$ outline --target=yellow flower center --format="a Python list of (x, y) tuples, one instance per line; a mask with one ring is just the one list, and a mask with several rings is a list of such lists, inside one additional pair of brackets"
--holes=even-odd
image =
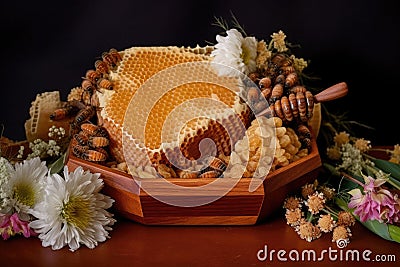
[(85, 229), (89, 224), (90, 220), (90, 216), (89, 212), (90, 202), (87, 200), (79, 196), (74, 196), (69, 199), (69, 200), (63, 207), (61, 213), (62, 217), (66, 220), (68, 224), (72, 225), (80, 229)]
[(33, 187), (28, 183), (19, 183), (14, 186), (14, 199), (18, 201), (20, 203), (27, 206), (32, 207), (35, 203), (35, 191)]
[(249, 63), (251, 58), (251, 54), (248, 48), (247, 47), (242, 45), (242, 52), (240, 56), (243, 61), (245, 65), (249, 65), (247, 64)]

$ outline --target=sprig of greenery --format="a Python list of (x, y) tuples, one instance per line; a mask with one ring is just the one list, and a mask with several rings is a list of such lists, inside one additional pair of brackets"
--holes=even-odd
[(244, 31), (244, 26), (241, 25), (235, 16), (232, 11), (230, 11), (232, 19), (232, 23), (233, 27), (237, 29), (246, 37), (247, 37), (247, 34), (245, 30)]
[(224, 30), (222, 31), (226, 31), (229, 30), (229, 25), (227, 21), (221, 17), (218, 17), (214, 16), (215, 23), (214, 21), (211, 25), (216, 26), (222, 29)]
[(365, 129), (370, 130), (375, 130), (374, 128), (366, 124), (353, 120), (348, 120), (348, 112), (338, 113), (334, 113), (330, 111), (324, 103), (321, 103), (321, 115), (322, 119), (318, 138), (319, 140), (320, 146), (326, 149), (329, 145), (334, 136), (339, 132), (344, 131), (348, 133), (353, 136), (357, 136), (354, 130), (353, 130), (355, 126)]
[(240, 32), (246, 37), (247, 35), (246, 31), (245, 31), (243, 26), (241, 25), (236, 17), (233, 13), (234, 12), (230, 11), (231, 15), (232, 18), (230, 23), (228, 23), (228, 21), (221, 17), (218, 17), (214, 16), (215, 23), (214, 21), (211, 25), (216, 26), (220, 28), (225, 32), (232, 28), (235, 28)]

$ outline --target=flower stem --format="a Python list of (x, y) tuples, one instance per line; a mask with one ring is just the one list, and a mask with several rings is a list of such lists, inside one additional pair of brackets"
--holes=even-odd
[[(393, 181), (394, 178), (388, 174), (387, 175), (387, 179), (385, 179), (386, 181), (387, 182), (395, 188), (395, 189), (400, 190), (400, 188), (399, 184)], [(373, 172), (376, 177), (377, 177), (377, 176), (381, 170), (375, 167), (369, 166), (367, 164), (366, 168)]]
[(325, 208), (321, 209), (327, 213), (332, 215), (337, 218), (338, 217), (338, 213), (330, 207), (329, 206), (325, 206)]
[(377, 148), (370, 148), (369, 151), (374, 151), (387, 152), (385, 153), (390, 154), (393, 152), (389, 149)]
[(308, 222), (311, 222), (313, 218), (313, 214), (311, 212), (309, 216), (307, 219)]
[(398, 190), (400, 190), (400, 186), (392, 181), (391, 178), (390, 180), (389, 178), (387, 182), (392, 185), (392, 186)]
[(354, 178), (346, 173), (342, 172), (340, 172), (341, 175), (351, 181), (361, 186), (364, 186), (364, 184), (358, 180)]
[(376, 158), (366, 153), (362, 153), (363, 156), (369, 159), (373, 160), (377, 159)]

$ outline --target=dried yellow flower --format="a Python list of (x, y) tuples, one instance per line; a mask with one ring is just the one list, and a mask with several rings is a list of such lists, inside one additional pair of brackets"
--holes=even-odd
[(395, 144), (397, 145), (394, 145), (394, 148), (392, 152), (391, 151), (391, 156), (389, 160), (391, 162), (395, 163), (400, 164), (400, 146), (399, 144)]
[(287, 209), (285, 215), (286, 220), (288, 225), (294, 226), (299, 225), (303, 216), (303, 213), (300, 208), (295, 208), (297, 209), (291, 210)]
[(315, 188), (313, 184), (306, 184), (301, 187), (301, 194), (304, 199), (305, 199), (309, 198), (307, 197), (315, 193)]
[(306, 241), (310, 242), (315, 239), (319, 238), (321, 236), (321, 232), (319, 228), (315, 226), (310, 222), (306, 221), (302, 221), (299, 226), (297, 226), (296, 230), (299, 235), (301, 239), (305, 239)]
[(276, 48), (278, 52), (284, 52), (288, 50), (288, 49), (286, 46), (285, 40), (286, 36), (282, 30), (281, 29), (278, 33), (274, 33), (271, 35), (275, 50)]
[(343, 131), (339, 133), (337, 133), (334, 137), (334, 141), (338, 147), (340, 147), (344, 144), (348, 143), (350, 139), (349, 138), (349, 134)]
[(340, 226), (335, 227), (333, 231), (332, 238), (332, 242), (336, 242), (339, 240), (345, 240), (349, 241), (349, 237), (351, 236), (351, 231), (349, 228), (342, 225), (338, 225)]
[(313, 194), (308, 196), (308, 198), (306, 202), (305, 203), (306, 206), (308, 206), (308, 210), (312, 213), (310, 214), (316, 214), (324, 208), (325, 201), (326, 201), (322, 193), (316, 192)]
[(293, 62), (293, 64), (295, 68), (298, 72), (302, 72), (308, 65), (307, 61), (306, 61), (302, 58), (297, 58), (293, 55), (290, 56), (290, 57)]
[(327, 152), (326, 153), (328, 158), (334, 160), (340, 160), (341, 156), (340, 148), (337, 146), (334, 146), (327, 148)]
[(394, 145), (394, 150), (393, 148), (392, 154), (396, 156), (400, 156), (400, 145), (399, 144), (395, 144), (397, 145)]
[(334, 220), (330, 214), (323, 214), (325, 215), (321, 215), (318, 221), (318, 226), (322, 232), (323, 232), (327, 233), (332, 231), (336, 224)]
[(294, 210), (301, 207), (301, 201), (296, 197), (292, 196), (285, 199), (283, 207), (290, 210)]
[(339, 211), (337, 223), (338, 225), (347, 226), (353, 226), (355, 223), (355, 219), (353, 215), (350, 212), (346, 211), (341, 211), (340, 213)]
[(368, 151), (371, 147), (370, 142), (369, 140), (365, 140), (364, 138), (360, 138), (356, 140), (354, 144), (355, 147), (362, 152), (364, 152)]
[(267, 49), (267, 45), (265, 41), (263, 40), (262, 40), (258, 42), (257, 47), (257, 51), (256, 64), (258, 68), (264, 70), (267, 68), (268, 60), (272, 55), (272, 52)]
[(324, 196), (326, 200), (330, 200), (334, 198), (335, 194), (335, 189), (327, 186), (326, 185), (322, 185), (318, 187), (318, 191), (322, 193)]

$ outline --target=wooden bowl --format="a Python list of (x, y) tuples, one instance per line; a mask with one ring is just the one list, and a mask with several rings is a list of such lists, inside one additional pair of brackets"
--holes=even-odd
[[(138, 181), (128, 174), (97, 164), (85, 161), (69, 154), (65, 162), (71, 171), (80, 166), (92, 172), (100, 173), (105, 185), (103, 191), (115, 200), (114, 208), (119, 213), (127, 218), (146, 225), (252, 225), (268, 219), (276, 211), (281, 208), (286, 196), (296, 190), (301, 186), (316, 179), (322, 164), (315, 138), (312, 138), (310, 154), (286, 166), (273, 171), (264, 179), (262, 184), (255, 190), (250, 192), (249, 188), (252, 178), (243, 178), (238, 180), (234, 187), (221, 197), (207, 204), (189, 207), (168, 204), (146, 193), (143, 184), (139, 185)], [(309, 125), (314, 137), (318, 136), (318, 132), (321, 121), (321, 113), (319, 103), (333, 100), (345, 96), (348, 91), (347, 85), (344, 81), (326, 89), (314, 96), (315, 108), (314, 115)], [(162, 197), (179, 198), (192, 201), (200, 200), (212, 196), (216, 192), (212, 190), (201, 194), (191, 195), (162, 190)], [(205, 185), (215, 181), (215, 179), (184, 179), (168, 179), (169, 182), (186, 187), (193, 187)], [(165, 179), (146, 179), (146, 185), (155, 188), (165, 189)], [(230, 179), (229, 177), (216, 179)]]
[[(315, 140), (313, 140), (310, 154), (284, 167), (278, 169), (270, 173), (255, 191), (249, 192), (249, 185), (252, 178), (243, 178), (224, 196), (208, 204), (192, 207), (184, 207), (167, 204), (154, 198), (145, 192), (134, 178), (126, 173), (80, 159), (69, 153), (66, 159), (66, 164), (71, 172), (79, 166), (94, 173), (100, 173), (105, 185), (102, 191), (115, 200), (114, 207), (117, 213), (127, 218), (146, 225), (252, 225), (267, 219), (271, 214), (281, 207), (288, 193), (295, 191), (302, 185), (317, 178), (321, 161)], [(174, 184), (188, 187), (206, 185), (215, 179), (186, 179), (167, 179)], [(179, 197), (194, 200), (207, 196), (195, 195), (177, 195), (172, 192), (167, 192), (165, 197)], [(146, 179), (147, 186), (161, 187), (165, 185), (164, 179)], [(216, 178), (220, 179), (230, 179), (228, 178)]]

